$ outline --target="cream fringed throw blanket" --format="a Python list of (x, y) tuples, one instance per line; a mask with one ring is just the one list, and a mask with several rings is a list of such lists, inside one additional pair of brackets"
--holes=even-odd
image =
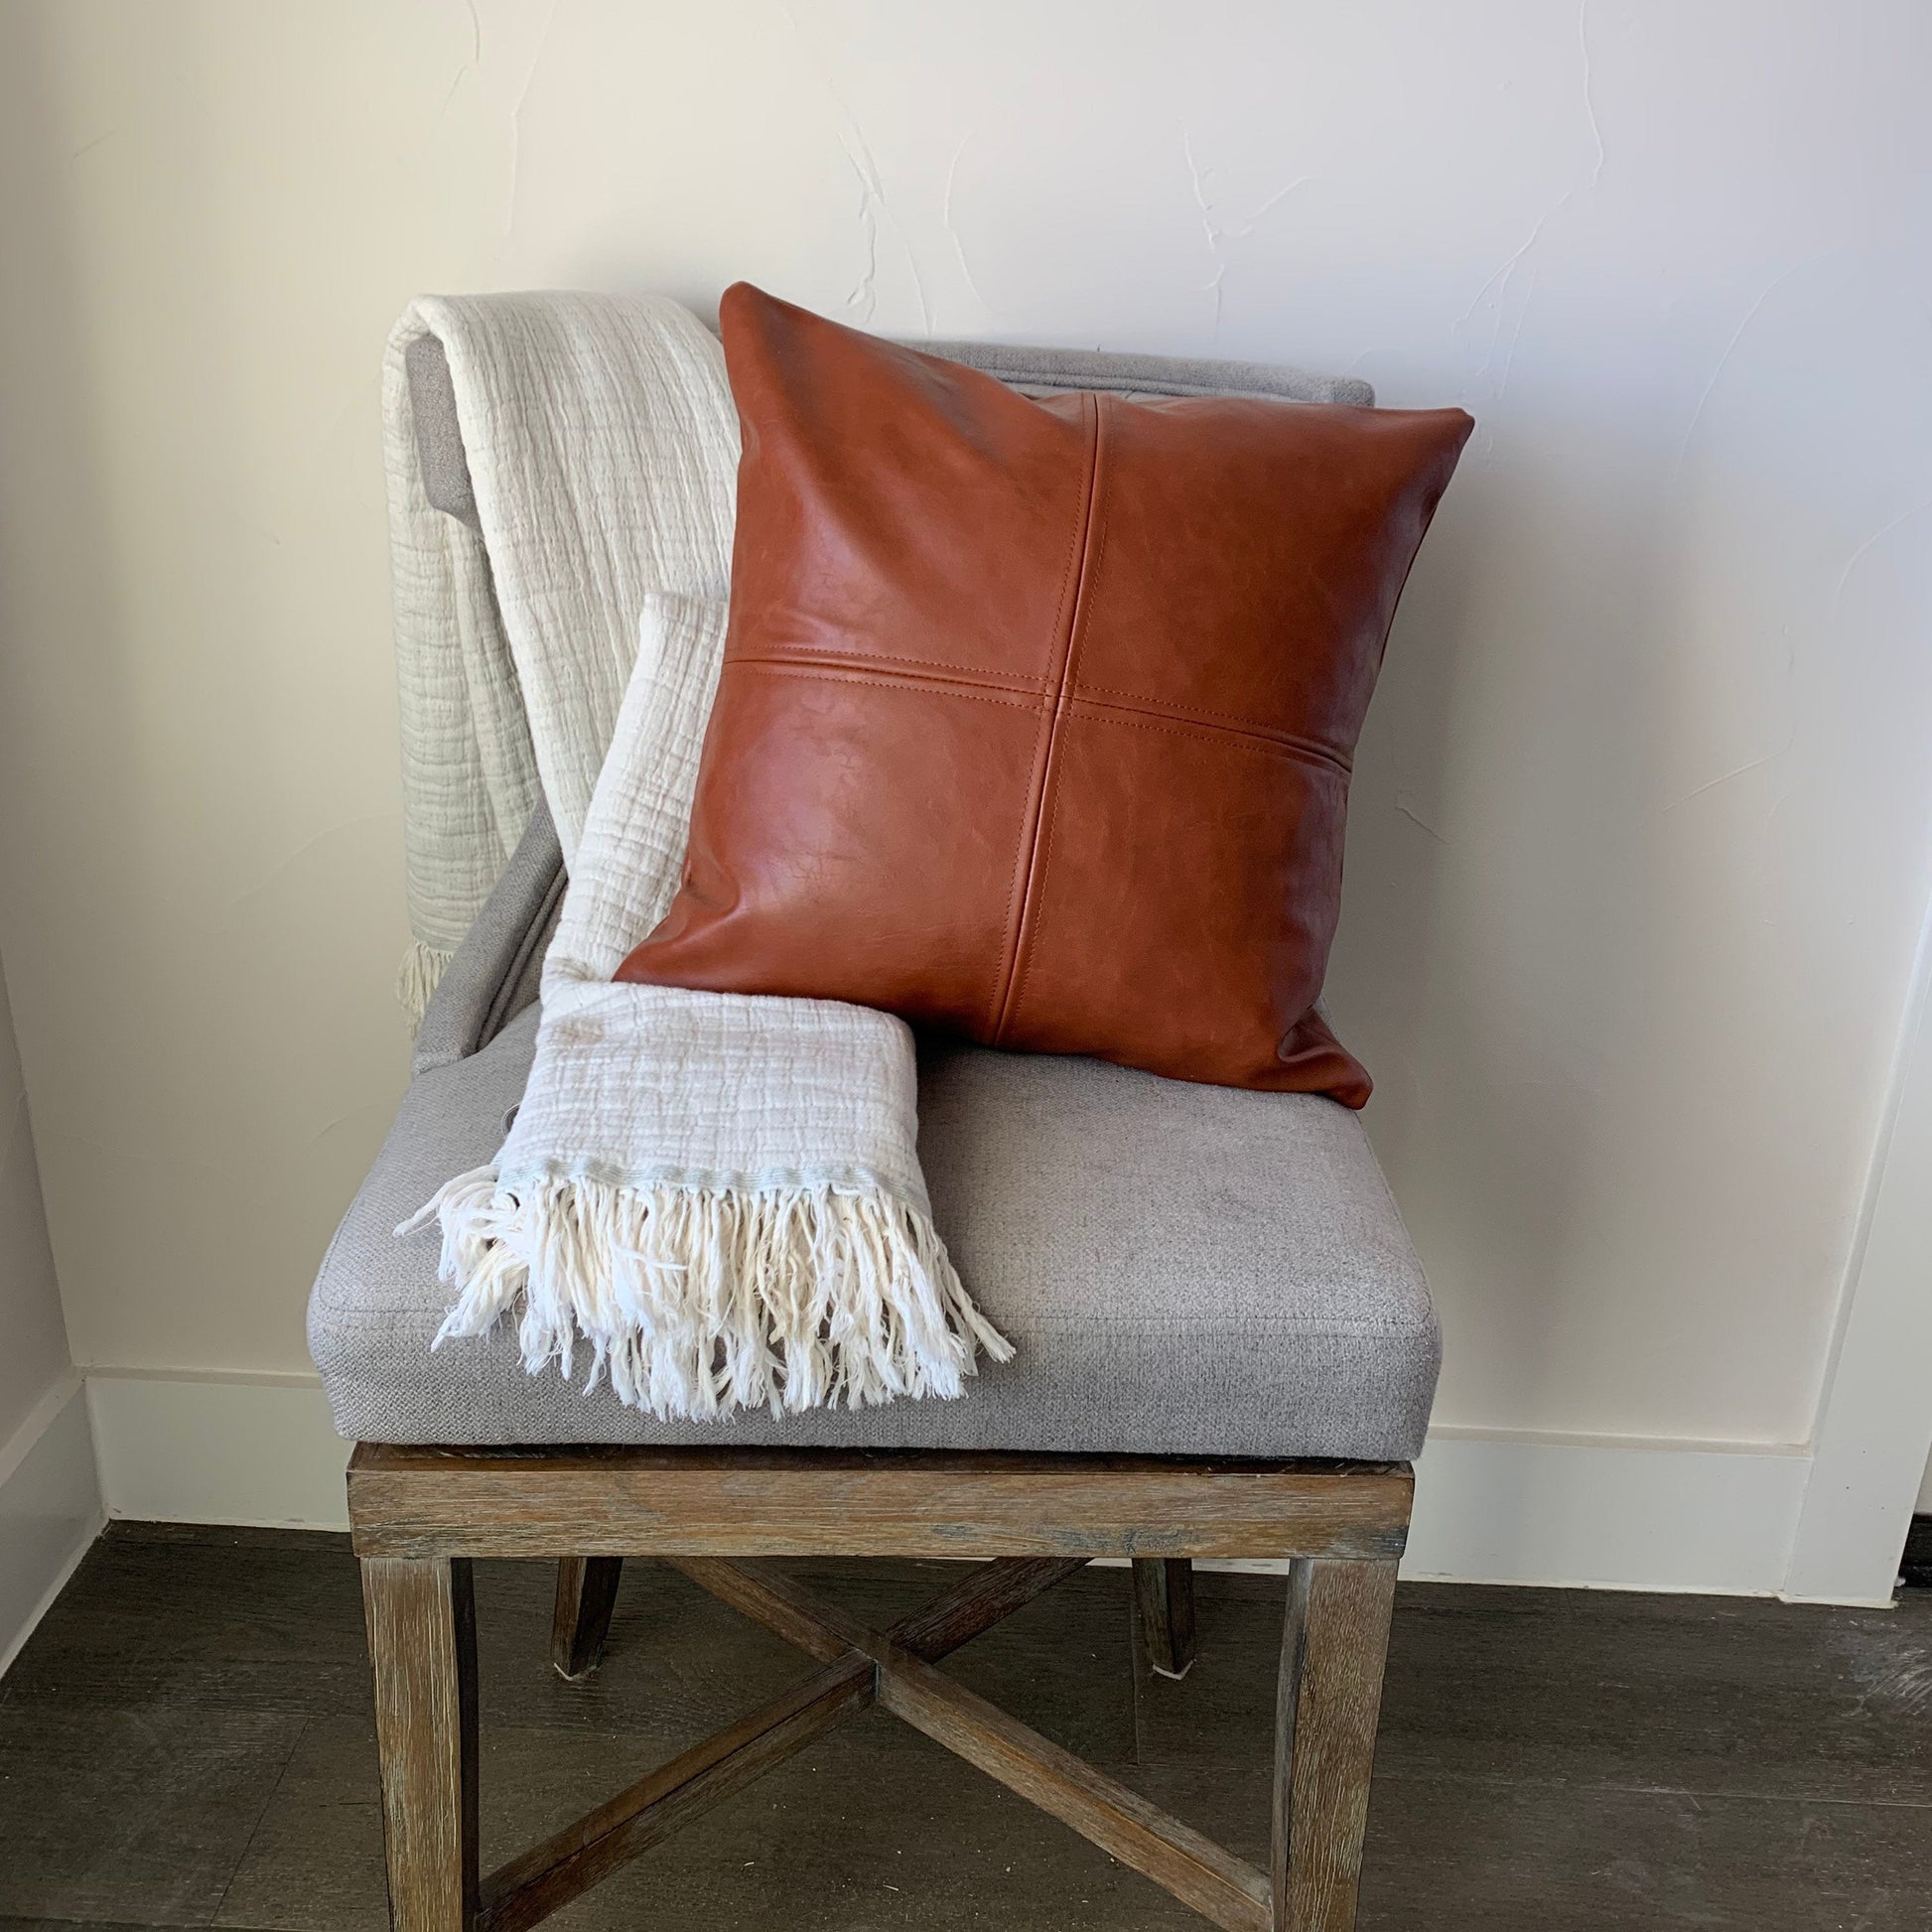
[[(724, 599), (729, 581), (739, 430), (719, 345), (688, 311), (665, 299), (570, 294), (422, 298), (411, 304), (390, 335), (382, 379), (393, 597), (403, 737), (409, 903), (414, 939), (399, 991), (414, 1020), (513, 851), (541, 785), (570, 861), (635, 653), (637, 612), (650, 591)], [(431, 337), (443, 347), (474, 506), (474, 525), (431, 506), (407, 367), (412, 346)]]
[[(580, 1343), (622, 1400), (663, 1417), (716, 1418), (744, 1406), (778, 1410), (958, 1394), (980, 1347), (999, 1360), (1012, 1350), (975, 1310), (933, 1229), (916, 1155), (916, 1086), (911, 1034), (896, 1017), (839, 1003), (732, 996), (613, 983), (610, 974), (665, 911), (678, 882), (702, 738), (723, 654), (723, 592), (680, 596), (619, 570), (586, 494), (556, 523), (555, 470), (588, 469), (556, 448), (535, 452), (530, 425), (513, 433), (516, 463), (499, 467), (492, 405), (538, 368), (521, 340), (500, 362), (501, 336), (473, 328), (466, 360), (449, 357), (484, 538), (474, 559), (481, 594), (449, 620), (452, 636), (483, 621), (493, 575), (507, 659), (527, 703), (533, 765), (557, 819), (571, 874), (558, 932), (546, 958), (535, 1065), (506, 1141), (488, 1167), (452, 1178), (402, 1234), (434, 1216), (442, 1231), (442, 1271), (457, 1293), (439, 1347), (515, 1313), (525, 1367), (573, 1372)], [(629, 304), (623, 327), (647, 359), (672, 343), (623, 403), (668, 422), (699, 411), (679, 385), (711, 381), (695, 322), (670, 304)], [(638, 644), (616, 720), (599, 725), (599, 681), (620, 654), (611, 626), (627, 597)], [(623, 496), (644, 525), (705, 498), (647, 476), (627, 479)], [(392, 497), (421, 493), (413, 432), (392, 436)], [(516, 298), (525, 315), (562, 327), (552, 298)], [(667, 546), (638, 543), (629, 552), (661, 567)], [(454, 568), (442, 580), (455, 600), (467, 580)], [(546, 595), (533, 595), (531, 559), (545, 572)], [(729, 478), (722, 540), (730, 545)]]

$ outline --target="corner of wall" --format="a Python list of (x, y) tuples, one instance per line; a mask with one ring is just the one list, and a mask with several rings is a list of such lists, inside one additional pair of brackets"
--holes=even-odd
[(69, 1372), (39, 1403), (0, 1451), (0, 1676), (8, 1668), (98, 1534), (105, 1520), (86, 1396), (78, 1376)]

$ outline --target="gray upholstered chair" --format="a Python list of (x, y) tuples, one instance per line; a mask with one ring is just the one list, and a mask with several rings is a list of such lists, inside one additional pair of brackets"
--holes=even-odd
[[(1358, 1118), (1325, 1099), (1190, 1086), (1087, 1060), (1014, 1055), (933, 1039), (921, 1046), (919, 1150), (938, 1225), (978, 1303), (1019, 1349), (1011, 1365), (986, 1368), (964, 1399), (704, 1426), (659, 1422), (549, 1374), (526, 1376), (507, 1333), (429, 1352), (446, 1306), (432, 1233), (391, 1234), (445, 1179), (491, 1157), (533, 1054), (539, 968), (564, 886), (555, 836), (541, 810), (429, 1007), (401, 1114), (325, 1259), (310, 1307), (310, 1341), (342, 1434), (356, 1442), (348, 1489), (374, 1662), (393, 1919), (406, 1932), (511, 1932), (538, 1919), (868, 1702), (880, 1702), (1229, 1928), (1351, 1926), (1394, 1577), (1439, 1363), (1439, 1330), (1422, 1275)], [(476, 1688), (469, 1564), (478, 1555), (560, 1559), (554, 1664), (571, 1677), (596, 1667), (625, 1555), (665, 1560), (818, 1660), (798, 1689), (696, 1747), (486, 1878), (478, 1871)], [(1279, 1702), (1273, 1871), (1251, 1867), (965, 1690), (936, 1660), (1091, 1558), (1131, 1558), (1150, 1662), (1177, 1676), (1192, 1657), (1191, 1559), (1286, 1559), (1288, 1613)], [(946, 345), (1015, 385), (1369, 401), (1365, 386), (1241, 365)], [(867, 1629), (761, 1559), (801, 1555), (983, 1557), (954, 1590), (887, 1631)], [(472, 514), (447, 407), (448, 377), (431, 353), (410, 365), (434, 495), (453, 514)]]

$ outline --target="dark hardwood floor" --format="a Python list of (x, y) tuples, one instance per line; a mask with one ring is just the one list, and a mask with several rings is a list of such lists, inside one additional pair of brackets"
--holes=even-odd
[[(1932, 1923), (1932, 1592), (1909, 1593), (1894, 1612), (1799, 1608), (1731, 1599), (1411, 1586), (1399, 1597), (1370, 1828), (1363, 1927), (1457, 1932), (1640, 1932), (1670, 1926), (1772, 1932), (1924, 1932)], [(355, 1565), (335, 1536), (119, 1525), (104, 1536), (0, 1687), (0, 1928), (215, 1926), (313, 1932), (379, 1932), (386, 1925), (373, 1745)], [(1202, 1922), (1067, 1831), (888, 1717), (867, 1713), (558, 1916), (558, 1926), (847, 1932), (1196, 1927)], [(665, 1569), (627, 1566), (606, 1664), (586, 1683), (566, 1684), (548, 1666), (552, 1567), (479, 1565), (484, 1858), (492, 1864), (805, 1672), (804, 1660)], [(1181, 1683), (1136, 1662), (1127, 1573), (1087, 1571), (955, 1656), (948, 1670), (1251, 1859), (1262, 1863), (1282, 1585), (1264, 1577), (1201, 1577), (1198, 1663)], [(932, 1592), (938, 1565), (800, 1565), (801, 1571), (879, 1622)]]

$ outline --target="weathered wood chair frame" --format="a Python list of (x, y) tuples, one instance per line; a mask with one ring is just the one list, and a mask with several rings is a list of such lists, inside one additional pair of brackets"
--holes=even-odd
[[(347, 1476), (354, 1549), (361, 1562), (372, 1660), (392, 1917), (398, 1932), (521, 1932), (870, 1703), (882, 1706), (1062, 1821), (1217, 1924), (1238, 1932), (1346, 1932), (1353, 1924), (1396, 1565), (1406, 1538), (1413, 1484), (1409, 1465), (915, 1451), (424, 1449), (359, 1445)], [(1132, 1558), (1150, 1663), (1178, 1676), (1192, 1658), (1191, 1559), (1290, 1560), (1280, 1671), (1270, 1872), (1241, 1861), (935, 1669), (936, 1661), (1095, 1558)], [(485, 1877), (479, 1869), (477, 1658), (470, 1564), (477, 1558), (559, 1558), (553, 1661), (573, 1678), (597, 1663), (625, 1556), (656, 1557), (798, 1647), (821, 1667), (788, 1692), (678, 1756)], [(882, 1630), (870, 1628), (760, 1558), (825, 1556), (990, 1559), (922, 1609)]]

